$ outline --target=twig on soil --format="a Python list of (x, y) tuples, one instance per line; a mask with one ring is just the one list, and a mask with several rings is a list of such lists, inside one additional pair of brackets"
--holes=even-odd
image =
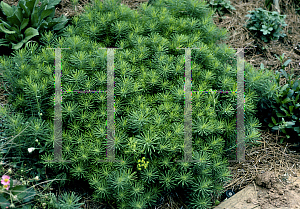
[(279, 181), (285, 185), (286, 183), (281, 180), (282, 175), (289, 172), (294, 175), (299, 170), (299, 166), (295, 166), (300, 159), (300, 155), (295, 155), (289, 148), (289, 144), (284, 145), (280, 145), (275, 142), (278, 140), (278, 135), (274, 136), (268, 132), (267, 136), (263, 138), (261, 145), (246, 149), (245, 162), (240, 163), (232, 162), (229, 168), (234, 176), (232, 181), (227, 185), (223, 186), (226, 189), (235, 187), (239, 185), (239, 191), (245, 187), (250, 183), (254, 181), (257, 175), (258, 174), (263, 173), (267, 171), (273, 171), (276, 177)]

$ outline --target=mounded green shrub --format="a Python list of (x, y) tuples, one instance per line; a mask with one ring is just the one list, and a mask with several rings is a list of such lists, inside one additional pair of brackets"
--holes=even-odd
[[(211, 195), (216, 195), (223, 191), (222, 185), (230, 179), (227, 161), (230, 157), (235, 156), (236, 130), (236, 112), (237, 98), (236, 93), (192, 93), (193, 159), (202, 162), (173, 162), (184, 158), (184, 152), (185, 50), (178, 50), (177, 47), (201, 48), (192, 50), (192, 91), (211, 90), (237, 91), (237, 60), (236, 51), (225, 45), (219, 45), (218, 41), (226, 38), (226, 30), (220, 29), (214, 25), (211, 17), (213, 12), (204, 1), (192, 0), (157, 0), (152, 7), (142, 3), (139, 11), (133, 11), (116, 0), (103, 2), (96, 0), (94, 7), (85, 7), (86, 11), (81, 17), (74, 17), (73, 24), (65, 29), (64, 36), (57, 39), (51, 32), (44, 33), (42, 40), (44, 46), (30, 43), (26, 48), (16, 51), (14, 57), (1, 57), (4, 80), (11, 84), (12, 93), (9, 98), (13, 110), (19, 113), (18, 118), (12, 119), (6, 133), (7, 137), (19, 132), (29, 125), (25, 131), (14, 139), (15, 144), (24, 144), (12, 149), (9, 156), (18, 153), (19, 158), (37, 158), (39, 164), (44, 164), (60, 177), (64, 175), (69, 179), (79, 179), (89, 183), (95, 191), (94, 198), (98, 200), (114, 202), (117, 208), (145, 208), (155, 205), (161, 195), (175, 191), (184, 194), (186, 203), (191, 208), (209, 208), (212, 204)], [(106, 102), (106, 93), (62, 93), (63, 119), (63, 160), (71, 160), (73, 163), (51, 163), (45, 161), (54, 159), (53, 147), (54, 141), (53, 127), (54, 115), (54, 68), (55, 50), (45, 48), (59, 48), (71, 48), (67, 50), (62, 49), (62, 90), (88, 90), (107, 91), (107, 50), (97, 48), (117, 47), (114, 56), (115, 88), (115, 158), (122, 162), (97, 162), (106, 159), (106, 121), (107, 117)], [(245, 143), (255, 142), (259, 137), (258, 128), (260, 124), (254, 116), (259, 97), (272, 97), (279, 86), (271, 79), (275, 76), (269, 71), (256, 70), (245, 62)], [(34, 157), (27, 152), (27, 147), (38, 147)], [(37, 138), (40, 145), (34, 144)]]

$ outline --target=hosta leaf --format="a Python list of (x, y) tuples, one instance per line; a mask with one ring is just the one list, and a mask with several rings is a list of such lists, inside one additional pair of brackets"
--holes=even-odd
[(30, 10), (26, 5), (26, 1), (24, 0), (20, 0), (18, 5), (22, 8), (25, 12), (24, 16), (27, 18), (29, 18), (31, 14)]
[(0, 19), (0, 24), (2, 22), (5, 27), (8, 28), (12, 27), (12, 26), (3, 20)]
[(2, 1), (1, 4), (2, 10), (4, 14), (8, 17), (12, 16), (14, 12), (13, 8), (6, 3)]
[(21, 24), (20, 30), (22, 30), (27, 26), (29, 22), (29, 18), (24, 18)]
[(28, 27), (25, 31), (25, 37), (22, 41), (17, 44), (11, 44), (14, 46), (11, 48), (16, 50), (21, 48), (24, 43), (25, 43), (33, 37), (39, 35), (39, 32), (35, 29), (31, 27), (29, 29)]
[(35, 29), (31, 27), (29, 29), (28, 27), (25, 31), (25, 37), (24, 42), (26, 42), (33, 37), (39, 35), (39, 34), (38, 30)]
[(35, 8), (40, 1), (41, 0), (26, 0), (25, 3), (26, 1), (26, 5), (30, 11), (33, 11), (34, 10), (34, 6)]
[(22, 20), (23, 22), (23, 17), (22, 10), (19, 6), (15, 11), (15, 14), (21, 24)]
[(51, 8), (53, 9), (49, 9), (43, 11), (40, 18), (43, 19), (48, 16), (53, 12), (54, 9), (55, 12), (55, 8)]
[(6, 44), (9, 42), (5, 39), (0, 39), (0, 46), (9, 46), (9, 44)]
[(47, 7), (47, 8), (51, 8), (60, 3), (61, 0), (50, 0), (49, 3), (50, 3)]
[(24, 43), (22, 41), (16, 44), (12, 43), (12, 49), (13, 49), (17, 50), (21, 48)]
[(0, 30), (5, 33), (9, 34), (13, 34), (17, 32), (15, 31), (11, 31), (5, 28), (2, 22), (0, 25)]
[(39, 24), (40, 18), (40, 16), (38, 14), (38, 8), (35, 7), (33, 10), (32, 14), (31, 15), (31, 21), (30, 19), (32, 27), (37, 28)]

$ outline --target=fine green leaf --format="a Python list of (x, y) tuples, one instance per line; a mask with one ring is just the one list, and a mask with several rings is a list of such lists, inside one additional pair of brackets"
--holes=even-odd
[(291, 59), (288, 60), (284, 62), (286, 63), (283, 64), (285, 67), (288, 66), (288, 65), (291, 61)]
[(271, 117), (272, 121), (274, 125), (277, 125), (277, 123), (274, 117)]
[(292, 100), (288, 97), (286, 98), (282, 101), (282, 104), (285, 104), (291, 101)]
[(294, 106), (289, 106), (290, 114), (294, 114), (293, 113)]

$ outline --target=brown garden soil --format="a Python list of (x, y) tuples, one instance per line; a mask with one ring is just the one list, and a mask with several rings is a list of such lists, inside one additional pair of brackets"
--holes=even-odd
[[(233, 179), (224, 186), (224, 191), (231, 188), (236, 194), (224, 201), (224, 196), (212, 197), (213, 201), (217, 199), (222, 203), (215, 208), (299, 208), (300, 192), (299, 186), (296, 182), (299, 175), (299, 143), (295, 143), (299, 138), (289, 141), (278, 133), (271, 132), (267, 127), (263, 127), (260, 131), (261, 135), (261, 144), (258, 146), (246, 147), (245, 156), (245, 162), (231, 162), (229, 167)], [(278, 57), (284, 53), (285, 61), (290, 58), (292, 61), (285, 70), (289, 74), (294, 68), (294, 74), (299, 76), (300, 62), (300, 15), (296, 13), (295, 6), (291, 0), (279, 0), (280, 14), (287, 15), (285, 22), (287, 26), (283, 28), (283, 32), (287, 35), (285, 38), (267, 43), (262, 41), (243, 26), (249, 18), (244, 16), (256, 8), (261, 8), (266, 9), (264, 5), (264, 0), (259, 1), (241, 0), (230, 0), (231, 4), (235, 9), (221, 16), (216, 12), (213, 18), (214, 23), (219, 27), (227, 28), (229, 34), (229, 38), (221, 42), (232, 48), (242, 48), (246, 46), (244, 60), (259, 69), (262, 62), (266, 68), (270, 69), (274, 72), (281, 69), (282, 63), (276, 59), (275, 53)], [(58, 196), (63, 191), (72, 191), (81, 196), (85, 203), (81, 208), (114, 208), (108, 204), (92, 201), (90, 190), (75, 186), (61, 188), (52, 188)], [(84, 12), (84, 5), (91, 3), (91, 0), (79, 0), (78, 5), (74, 7), (71, 0), (62, 0), (56, 7), (55, 17), (59, 17), (63, 13), (67, 18), (71, 18), (77, 14)], [(154, 209), (172, 208), (172, 209), (187, 208), (182, 202), (180, 197), (174, 195), (161, 197), (161, 205)], [(135, 11), (141, 3), (148, 2), (148, 0), (123, 0), (122, 4), (126, 5)], [(0, 90), (0, 96), (1, 104), (7, 104), (6, 96), (2, 95), (7, 91)], [(10, 5), (17, 5), (18, 0), (2, 0)], [(281, 78), (280, 85), (283, 86), (286, 82), (286, 78)], [(254, 188), (254, 194), (249, 193), (251, 184)], [(279, 138), (284, 138), (285, 143), (279, 144)], [(245, 194), (241, 196), (248, 199), (236, 198), (239, 194)], [(229, 204), (231, 199), (236, 201)], [(290, 179), (295, 178), (295, 183)]]

